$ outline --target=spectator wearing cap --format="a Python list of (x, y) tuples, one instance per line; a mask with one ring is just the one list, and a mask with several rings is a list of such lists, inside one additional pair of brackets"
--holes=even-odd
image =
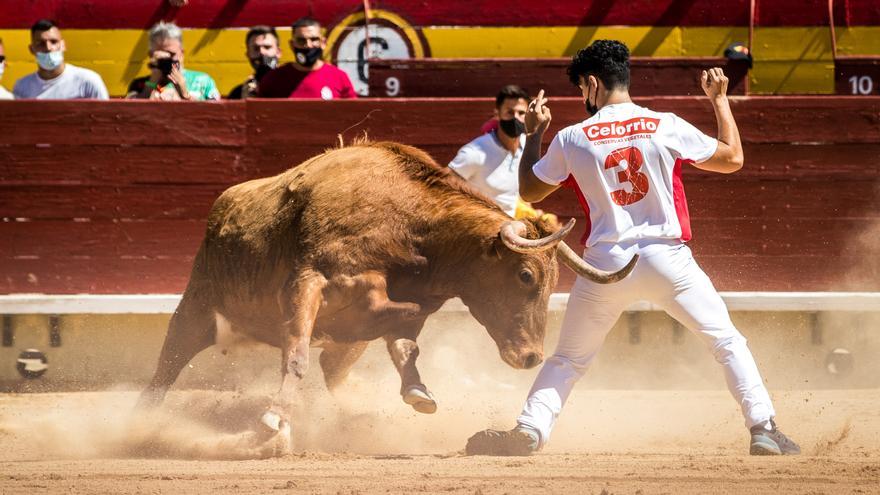
[(296, 61), (285, 64), (269, 73), (260, 81), (259, 96), (269, 98), (307, 98), (328, 100), (342, 98), (357, 98), (356, 94), (348, 75), (343, 71), (322, 59), (327, 43), (321, 31), (321, 25), (315, 20), (307, 17), (297, 20), (292, 27), (293, 35), (290, 44)]
[(276, 30), (269, 26), (261, 25), (250, 28), (246, 36), (246, 55), (254, 72), (241, 84), (235, 87), (229, 94), (228, 99), (243, 99), (257, 96), (259, 83), (265, 75), (277, 67), (281, 54), (279, 40)]
[(58, 25), (50, 20), (43, 19), (36, 22), (31, 28), (31, 43), (28, 49), (35, 57), (38, 68), (37, 71), (19, 79), (14, 86), (13, 93), (16, 99), (98, 99), (105, 100), (109, 98), (107, 89), (102, 79), (96, 72), (65, 62), (64, 56), (66, 45)]
[(203, 101), (220, 99), (220, 94), (213, 79), (206, 73), (184, 68), (184, 49), (182, 31), (176, 24), (161, 21), (149, 31), (149, 61), (150, 75), (133, 80), (130, 84), (126, 98), (161, 100), (169, 101), (176, 100)]

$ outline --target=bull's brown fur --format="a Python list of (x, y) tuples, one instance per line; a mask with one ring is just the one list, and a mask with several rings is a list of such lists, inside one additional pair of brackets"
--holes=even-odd
[[(510, 217), (452, 172), (415, 147), (389, 142), (365, 142), (323, 153), (277, 176), (254, 180), (230, 188), (219, 197), (210, 213), (205, 239), (195, 259), (190, 281), (170, 326), (156, 375), (144, 398), (159, 401), (182, 368), (196, 353), (215, 342), (215, 315), (221, 315), (236, 331), (284, 350), (282, 373), (301, 375), (307, 367), (308, 342), (326, 347), (321, 362), (329, 386), (338, 383), (363, 349), (363, 343), (384, 336), (406, 387), (423, 387), (415, 370), (416, 338), (426, 318), (451, 297), (460, 297), (497, 343), (503, 359), (514, 366), (533, 366), (540, 357), (548, 296), (558, 277), (554, 250), (522, 255), (506, 249), (499, 239), (499, 229)], [(544, 225), (529, 222), (527, 236), (534, 238), (548, 233)], [(533, 284), (521, 281), (523, 270), (533, 275)]]

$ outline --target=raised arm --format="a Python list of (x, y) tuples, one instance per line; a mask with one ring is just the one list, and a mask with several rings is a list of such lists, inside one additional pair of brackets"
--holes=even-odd
[(519, 192), (522, 199), (529, 202), (536, 202), (542, 200), (560, 186), (548, 184), (541, 180), (533, 173), (532, 168), (541, 159), (541, 149), (543, 136), (547, 129), (551, 120), (550, 110), (545, 105), (548, 100), (544, 96), (544, 90), (540, 90), (536, 98), (530, 102), (525, 119), (527, 137), (519, 168)]
[(739, 132), (727, 98), (728, 79), (723, 73), (722, 68), (713, 68), (702, 72), (701, 84), (704, 91), (711, 101), (716, 115), (718, 130), (718, 146), (716, 151), (707, 161), (693, 164), (699, 169), (722, 173), (732, 173), (742, 169), (744, 158)]

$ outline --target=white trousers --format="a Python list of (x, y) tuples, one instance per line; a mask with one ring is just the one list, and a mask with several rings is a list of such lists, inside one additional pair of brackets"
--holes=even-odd
[(689, 248), (681, 243), (655, 243), (643, 246), (617, 247), (589, 249), (585, 257), (588, 262), (602, 269), (619, 269), (635, 251), (641, 256), (633, 271), (627, 278), (617, 283), (600, 285), (579, 277), (570, 294), (561, 329), (559, 343), (553, 355), (546, 360), (533, 385), (517, 423), (539, 431), (541, 445), (545, 444), (562, 408), (577, 380), (582, 377), (597, 354), (606, 336), (626, 308), (636, 301), (647, 300), (659, 306), (702, 339), (723, 369), (729, 391), (740, 405), (747, 427), (765, 423), (775, 415), (769, 396), (745, 339), (733, 325), (725, 304), (706, 275), (696, 263)]

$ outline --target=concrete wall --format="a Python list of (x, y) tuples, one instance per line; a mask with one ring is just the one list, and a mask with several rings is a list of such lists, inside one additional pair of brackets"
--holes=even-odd
[[(61, 317), (61, 347), (50, 347), (46, 315), (21, 315), (13, 317), (14, 346), (0, 348), (0, 391), (68, 390), (143, 387), (154, 371), (169, 316), (165, 315), (72, 315)], [(810, 313), (741, 312), (732, 314), (735, 324), (745, 335), (768, 384), (777, 389), (797, 389), (880, 386), (880, 365), (875, 358), (880, 352), (880, 314), (827, 313), (820, 315), (821, 340), (814, 340)], [(721, 388), (725, 385), (718, 366), (700, 340), (685, 329), (680, 329), (671, 318), (660, 312), (634, 313), (636, 321), (625, 314), (612, 331), (583, 386), (602, 388)], [(432, 316), (420, 338), (420, 367), (426, 383), (457, 381), (469, 382), (487, 379), (527, 388), (536, 371), (516, 371), (503, 364), (487, 332), (467, 313), (444, 312)], [(189, 388), (256, 389), (274, 390), (280, 382), (280, 350), (260, 344), (231, 348), (225, 355), (213, 346), (197, 356), (183, 372), (175, 387)], [(376, 341), (354, 369), (354, 379), (393, 383), (396, 373), (381, 341)], [(50, 368), (40, 380), (21, 379), (14, 366), (20, 350), (36, 347), (47, 355)], [(851, 371), (835, 375), (826, 370), (827, 355), (836, 347), (850, 350), (855, 364)], [(553, 312), (549, 321), (545, 351), (550, 354), (558, 337), (561, 313)], [(312, 366), (306, 379), (309, 385), (323, 387), (317, 359), (318, 349), (313, 349)], [(631, 328), (639, 329), (636, 341)]]

